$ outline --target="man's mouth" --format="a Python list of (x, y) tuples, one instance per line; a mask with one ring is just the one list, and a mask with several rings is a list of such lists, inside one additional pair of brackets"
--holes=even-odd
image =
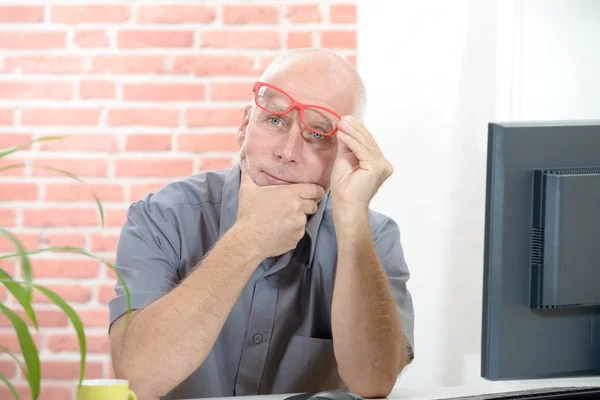
[(278, 178), (263, 171), (269, 184), (274, 185), (281, 185), (294, 184), (295, 182), (283, 180)]

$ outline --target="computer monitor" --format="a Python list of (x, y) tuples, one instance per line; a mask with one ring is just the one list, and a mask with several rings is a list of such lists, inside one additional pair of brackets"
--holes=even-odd
[(488, 128), (487, 175), (485, 217), (482, 348), (481, 376), (489, 380), (500, 380), (580, 377), (600, 375), (600, 121), (577, 122), (503, 123), (490, 123)]

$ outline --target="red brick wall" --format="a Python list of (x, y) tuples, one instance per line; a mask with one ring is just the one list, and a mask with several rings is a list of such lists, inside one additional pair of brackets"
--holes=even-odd
[[(25, 161), (27, 168), (0, 172), (0, 225), (16, 231), (27, 247), (77, 245), (111, 260), (128, 205), (166, 182), (203, 170), (230, 166), (238, 153), (234, 132), (250, 94), (250, 85), (274, 56), (287, 48), (314, 46), (331, 48), (356, 61), (356, 11), (354, 1), (242, 1), (132, 2), (123, 0), (104, 4), (79, 1), (21, 5), (0, 5), (0, 149), (43, 135), (73, 135), (69, 140), (36, 144), (10, 161)], [(70, 255), (47, 254), (35, 257), (34, 270), (38, 281), (54, 289), (75, 305), (86, 325), (89, 352), (86, 376), (91, 378), (112, 377), (108, 354), (107, 325), (107, 301), (113, 294), (114, 276), (96, 261)], [(70, 399), (77, 372), (78, 353), (75, 335), (63, 314), (39, 298), (36, 307), (41, 329), (35, 337), (41, 350), (43, 372), (42, 399)], [(107, 226), (102, 230), (92, 197), (85, 188), (64, 177), (30, 166), (34, 163), (64, 168), (86, 179), (104, 202)], [(24, 389), (25, 379), (6, 355), (0, 355), (0, 370)], [(5, 319), (0, 319), (0, 344), (18, 351), (17, 339)], [(20, 272), (12, 262), (0, 262), (1, 267), (18, 277)], [(16, 306), (1, 286), (0, 301)], [(0, 255), (13, 249), (6, 241), (0, 239)], [(5, 387), (1, 387), (0, 398), (9, 398)]]

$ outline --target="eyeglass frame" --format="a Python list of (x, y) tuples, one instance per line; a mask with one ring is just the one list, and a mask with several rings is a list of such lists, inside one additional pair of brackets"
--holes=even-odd
[[(295, 108), (298, 108), (301, 121), (303, 125), (313, 132), (325, 136), (330, 136), (336, 133), (338, 129), (337, 124), (335, 127), (330, 133), (325, 133), (314, 130), (304, 121), (304, 110), (307, 108), (316, 108), (330, 113), (338, 118), (338, 125), (341, 117), (338, 113), (326, 107), (318, 105), (300, 103), (289, 94), (277, 86), (261, 81), (256, 81), (253, 86), (254, 98), (255, 104), (264, 111), (281, 116), (287, 114)], [(289, 108), (282, 112), (277, 112), (268, 109), (260, 105), (258, 99), (258, 91), (263, 86), (270, 87), (286, 96), (292, 103)]]

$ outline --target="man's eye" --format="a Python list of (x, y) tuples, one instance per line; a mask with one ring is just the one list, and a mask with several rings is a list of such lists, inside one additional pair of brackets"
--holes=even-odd
[(315, 132), (311, 131), (311, 134), (313, 138), (317, 140), (321, 140), (325, 138), (326, 137), (322, 134)]
[(281, 118), (277, 117), (269, 117), (269, 121), (272, 125), (277, 126), (279, 126), (282, 122)]

